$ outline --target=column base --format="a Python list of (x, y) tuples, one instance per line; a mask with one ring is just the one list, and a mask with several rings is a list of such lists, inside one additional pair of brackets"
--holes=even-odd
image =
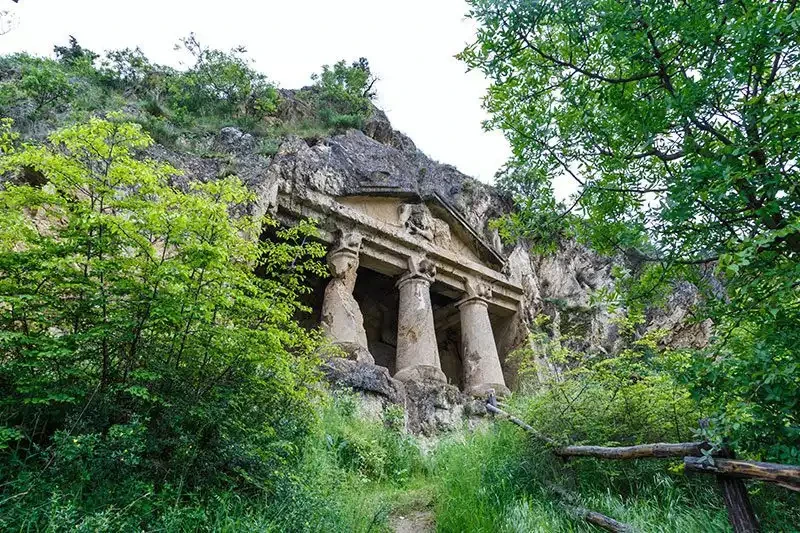
[(474, 386), (466, 392), (473, 397), (486, 398), (489, 390), (494, 389), (496, 395), (500, 397), (507, 396), (511, 394), (510, 390), (502, 383), (485, 383)]
[(399, 370), (392, 378), (402, 381), (418, 381), (431, 380), (446, 383), (447, 381), (446, 377), (442, 370), (434, 366), (424, 365), (417, 365)]

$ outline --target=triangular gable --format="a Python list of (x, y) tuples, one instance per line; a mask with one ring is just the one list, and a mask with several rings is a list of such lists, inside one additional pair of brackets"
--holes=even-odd
[[(505, 265), (506, 259), (493, 247), (468, 223), (463, 215), (441, 196), (436, 192), (423, 199), (417, 195), (407, 193), (381, 194), (376, 191), (370, 191), (365, 194), (338, 197), (337, 202), (355, 209), (382, 222), (398, 226), (409, 225), (409, 220), (403, 220), (403, 206), (425, 205), (434, 220), (434, 227), (429, 230), (412, 231), (444, 248), (499, 270)], [(438, 226), (443, 222), (447, 225), (447, 236)], [(411, 230), (418, 229), (412, 226)]]

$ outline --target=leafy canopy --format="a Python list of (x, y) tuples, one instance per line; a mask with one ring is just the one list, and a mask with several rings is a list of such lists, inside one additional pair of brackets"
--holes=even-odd
[(176, 77), (172, 89), (178, 106), (182, 106), (193, 112), (209, 112), (213, 110), (217, 112), (255, 116), (259, 118), (274, 112), (277, 107), (279, 96), (274, 86), (268, 82), (265, 76), (253, 70), (245, 56), (247, 50), (243, 47), (237, 47), (228, 52), (203, 46), (193, 33), (180, 41), (178, 48), (188, 52), (194, 63), (182, 76)]
[[(675, 3), (658, 0), (550, 0), (471, 0), (471, 14), (480, 24), (477, 42), (460, 55), (467, 64), (486, 73), (493, 80), (485, 104), (493, 115), (488, 125), (505, 131), (513, 146), (513, 160), (500, 182), (519, 199), (520, 213), (500, 225), (506, 237), (524, 235), (551, 249), (555, 239), (576, 236), (600, 252), (625, 255), (631, 270), (621, 273), (619, 288), (626, 288), (628, 304), (640, 309), (677, 277), (691, 278), (705, 289), (707, 305), (698, 316), (714, 318), (719, 338), (710, 351), (688, 361), (685, 369), (697, 395), (714, 398), (717, 428), (738, 445), (792, 461), (800, 461), (800, 363), (797, 349), (800, 333), (800, 144), (800, 14), (795, 0), (777, 2), (696, 0)], [(575, 180), (579, 191), (563, 205), (555, 201), (552, 182), (556, 180)], [(724, 288), (708, 275), (713, 267)]]
[[(26, 509), (25, 495), (47, 494), (54, 484), (83, 502), (125, 506), (165, 484), (191, 490), (223, 485), (270, 491), (294, 463), (313, 421), (312, 400), (315, 394), (317, 333), (300, 328), (294, 316), (305, 309), (299, 302), (307, 273), (323, 274), (321, 245), (306, 243), (315, 230), (307, 223), (279, 232), (277, 241), (259, 241), (261, 228), (272, 221), (243, 215), (253, 195), (234, 177), (178, 188), (171, 183), (177, 169), (139, 156), (153, 142), (138, 126), (113, 117), (68, 127), (51, 135), (47, 145), (20, 144), (7, 119), (0, 130), (0, 172), (12, 178), (0, 191), (0, 461), (5, 493), (23, 495), (7, 501)], [(45, 185), (25, 183), (32, 171), (46, 178)], [(254, 275), (257, 266), (264, 265), (265, 277)]]

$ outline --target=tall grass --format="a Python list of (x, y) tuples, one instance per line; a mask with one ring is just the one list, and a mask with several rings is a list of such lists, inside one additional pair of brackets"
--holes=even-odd
[[(721, 497), (711, 477), (687, 477), (672, 460), (617, 462), (582, 459), (563, 464), (517, 427), (503, 421), (489, 421), (477, 431), (464, 430), (442, 438), (429, 455), (423, 455), (415, 438), (399, 430), (400, 413), (390, 413), (381, 420), (371, 420), (360, 411), (357, 395), (336, 393), (319, 404), (319, 423), (308, 443), (300, 466), (285, 477), (277, 491), (225, 492), (183, 495), (168, 486), (156, 491), (145, 488), (125, 507), (107, 507), (88, 515), (79, 510), (69, 493), (41, 491), (23, 511), (30, 519), (14, 519), (15, 531), (94, 531), (335, 532), (378, 533), (391, 531), (390, 516), (432, 509), (438, 532), (547, 533), (597, 531), (594, 527), (571, 515), (563, 503), (563, 495), (552, 487), (560, 487), (579, 498), (568, 503), (601, 512), (646, 532), (707, 533), (731, 531)], [(786, 491), (765, 485), (752, 485), (753, 502), (765, 532), (800, 532), (800, 500)], [(0, 529), (5, 531), (3, 511), (10, 508), (0, 504)]]
[[(569, 513), (568, 506), (578, 506), (600, 512), (633, 526), (642, 532), (707, 533), (731, 531), (721, 495), (712, 477), (690, 477), (682, 473), (676, 462), (668, 460), (643, 460), (631, 462), (614, 462), (585, 459), (564, 463), (531, 440), (522, 430), (506, 422), (499, 421), (482, 431), (450, 437), (440, 444), (433, 458), (432, 482), (435, 486), (436, 518), (439, 532), (561, 532), (598, 531), (594, 527)], [(765, 531), (784, 532), (800, 531), (800, 504), (793, 494), (755, 485), (751, 490), (754, 506)], [(563, 491), (578, 497), (573, 501), (564, 501)]]

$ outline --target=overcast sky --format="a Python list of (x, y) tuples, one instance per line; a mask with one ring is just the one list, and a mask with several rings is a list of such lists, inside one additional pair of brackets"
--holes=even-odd
[(172, 48), (179, 38), (195, 31), (201, 42), (220, 49), (241, 45), (246, 46), (258, 69), (283, 88), (297, 88), (310, 83), (310, 74), (340, 59), (353, 60), (365, 55), (378, 78), (378, 105), (386, 111), (395, 128), (407, 133), (423, 151), (440, 162), (452, 164), (466, 173), (489, 183), (510, 154), (508, 144), (500, 132), (483, 132), (480, 122), (487, 117), (480, 104), (488, 82), (477, 72), (466, 73), (464, 65), (452, 57), (474, 38), (474, 23), (464, 17), (469, 7), (462, 0), (406, 0), (401, 2), (380, 0), (263, 0), (259, 2), (240, 0), (209, 1), (201, 0), (139, 0), (131, 3), (106, 0), (19, 0), (19, 4), (0, 0), (0, 9), (12, 9), (16, 16), (16, 28), (0, 38), (0, 53), (21, 51), (50, 56), (54, 43), (65, 43), (71, 33), (82, 45), (96, 51), (138, 46), (155, 62), (177, 66), (182, 57)]

